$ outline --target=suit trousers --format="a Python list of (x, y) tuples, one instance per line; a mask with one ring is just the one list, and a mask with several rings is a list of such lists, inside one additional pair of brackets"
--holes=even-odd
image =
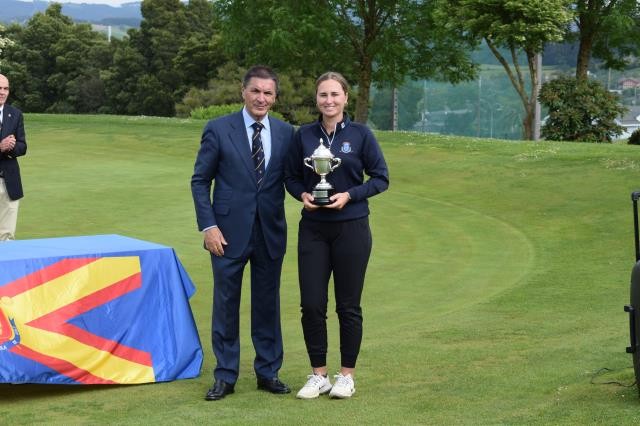
[(0, 241), (13, 240), (15, 239), (15, 234), (18, 214), (19, 200), (11, 200), (7, 192), (5, 182), (3, 178), (0, 178)]
[(212, 328), (212, 344), (217, 363), (214, 372), (214, 378), (234, 385), (239, 374), (240, 348), (239, 333), (239, 315), (243, 274), (246, 264), (250, 263), (251, 279), (251, 336), (255, 351), (254, 368), (256, 375), (261, 378), (270, 379), (277, 376), (283, 360), (283, 349), (280, 318), (280, 298), (279, 294), (280, 280), (283, 258), (273, 259), (269, 256), (260, 224), (256, 217), (253, 227), (251, 239), (246, 249), (239, 258), (219, 257), (212, 255), (214, 278)]
[(335, 300), (340, 332), (341, 367), (355, 368), (362, 338), (363, 323), (362, 310), (360, 305), (366, 270), (372, 247), (372, 239), (367, 216), (356, 220), (337, 222), (321, 222), (303, 218), (299, 223), (298, 261), (303, 333), (311, 365), (313, 368), (326, 366), (327, 344), (327, 311), (329, 278), (333, 275)]

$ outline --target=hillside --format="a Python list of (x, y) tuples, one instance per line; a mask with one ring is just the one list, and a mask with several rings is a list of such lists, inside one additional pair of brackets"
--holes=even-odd
[[(63, 14), (70, 17), (75, 21), (107, 25), (119, 25), (132, 27), (137, 27), (142, 19), (140, 9), (140, 2), (131, 2), (118, 7), (96, 4), (87, 4), (63, 3), (62, 10)], [(0, 15), (0, 22), (7, 24), (16, 22), (21, 23), (26, 21), (37, 12), (44, 12), (49, 5), (49, 2), (38, 0), (30, 1), (8, 0), (1, 0), (2, 8), (2, 13)]]

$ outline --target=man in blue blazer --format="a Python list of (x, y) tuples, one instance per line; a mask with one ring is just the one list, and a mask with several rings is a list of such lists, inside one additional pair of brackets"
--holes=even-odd
[(19, 200), (23, 195), (20, 173), (17, 157), (21, 156), (26, 154), (27, 147), (22, 112), (6, 103), (9, 93), (9, 79), (0, 73), (0, 241), (14, 240), (18, 213)]
[(283, 359), (279, 292), (282, 263), (286, 247), (286, 225), (284, 204), (283, 163), (293, 136), (293, 126), (267, 115), (278, 94), (278, 78), (268, 67), (258, 66), (250, 69), (245, 75), (242, 86), (244, 105), (242, 111), (209, 121), (204, 129), (191, 181), (191, 185), (199, 230), (204, 233), (204, 246), (210, 252), (214, 277), (212, 333), (212, 343), (217, 362), (214, 372), (214, 383), (205, 396), (205, 400), (219, 400), (232, 393), (239, 373), (239, 311), (243, 271), (248, 261), (251, 265), (251, 332), (255, 353), (254, 366), (258, 388), (277, 394), (289, 393), (290, 389), (277, 378)]

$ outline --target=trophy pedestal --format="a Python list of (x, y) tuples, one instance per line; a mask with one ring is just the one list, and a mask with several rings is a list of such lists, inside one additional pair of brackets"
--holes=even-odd
[(329, 198), (332, 194), (333, 191), (332, 191), (328, 189), (315, 189), (312, 191), (312, 195), (314, 198), (313, 204), (320, 206), (331, 204), (331, 202)]

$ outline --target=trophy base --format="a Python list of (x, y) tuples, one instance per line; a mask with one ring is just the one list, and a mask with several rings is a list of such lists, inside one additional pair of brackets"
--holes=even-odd
[(312, 195), (314, 198), (313, 204), (320, 206), (322, 206), (327, 205), (332, 203), (329, 197), (332, 195), (329, 190), (313, 190)]

